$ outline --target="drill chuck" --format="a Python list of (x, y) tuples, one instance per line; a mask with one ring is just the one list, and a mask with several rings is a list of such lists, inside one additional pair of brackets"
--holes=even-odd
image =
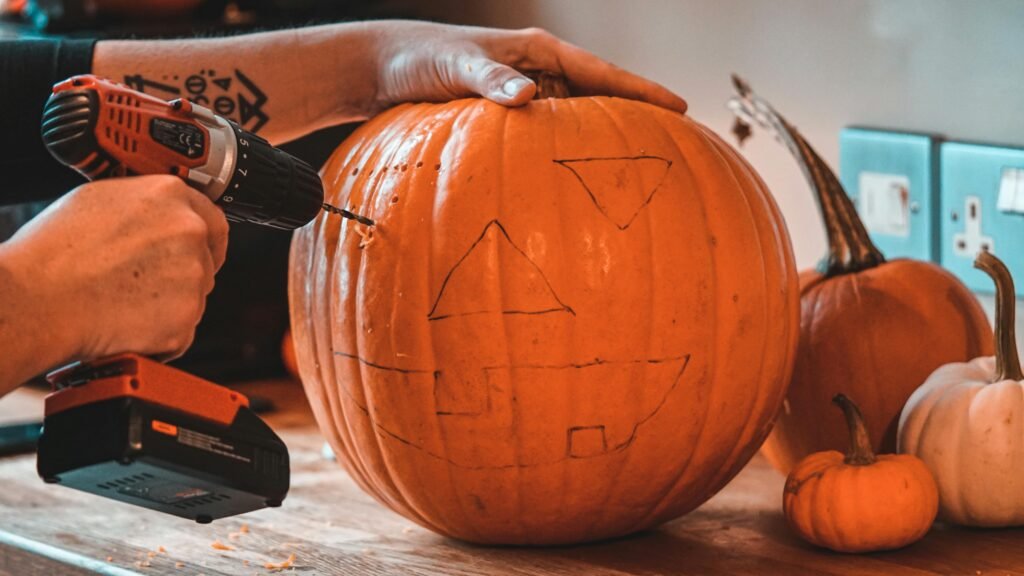
[(243, 130), (231, 122), (237, 143), (235, 165), (231, 178), (216, 203), (223, 208), (229, 220), (250, 222), (287, 230), (298, 228), (312, 220), (322, 208), (324, 195), (321, 179), (310, 165), (270, 145), (267, 141), (256, 135)]

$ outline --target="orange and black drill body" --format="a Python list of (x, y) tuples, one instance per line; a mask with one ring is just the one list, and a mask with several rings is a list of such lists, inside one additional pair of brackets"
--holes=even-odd
[(58, 161), (73, 168), (91, 180), (107, 177), (146, 174), (172, 174), (180, 177), (220, 206), (230, 220), (248, 222), (284, 229), (298, 228), (312, 220), (323, 207), (324, 192), (321, 180), (315, 170), (306, 163), (272, 146), (263, 139), (203, 107), (181, 99), (168, 102), (99, 77), (85, 75), (73, 77), (55, 85), (42, 118), (42, 138), (48, 150)]

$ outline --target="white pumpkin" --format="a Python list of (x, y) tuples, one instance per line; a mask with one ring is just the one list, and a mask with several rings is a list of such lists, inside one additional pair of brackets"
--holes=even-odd
[(1012, 277), (1002, 262), (988, 252), (981, 252), (974, 265), (991, 276), (996, 284), (996, 356), (979, 358), (966, 363), (954, 363), (940, 367), (911, 395), (901, 414), (898, 433), (898, 450), (921, 458), (932, 471), (939, 487), (940, 519), (963, 525), (993, 527), (1024, 525), (1024, 379), (1017, 353), (1014, 331), (1015, 296)]

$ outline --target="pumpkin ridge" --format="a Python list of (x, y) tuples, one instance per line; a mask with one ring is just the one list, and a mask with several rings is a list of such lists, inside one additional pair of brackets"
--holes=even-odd
[[(769, 222), (776, 236), (779, 240), (774, 248), (778, 253), (778, 260), (785, 263), (790, 273), (788, 277), (780, 278), (780, 281), (796, 287), (787, 291), (784, 301), (788, 306), (790, 317), (783, 340), (788, 343), (791, 350), (797, 350), (800, 342), (803, 326), (801, 297), (804, 291), (817, 284), (823, 278), (819, 275), (805, 286), (801, 275), (793, 271), (797, 270), (794, 254), (785, 248), (793, 244), (784, 218), (767, 185), (742, 154), (736, 154), (737, 160), (750, 171), (753, 180), (756, 180), (763, 194), (762, 199), (772, 217)], [(778, 423), (789, 396), (789, 386), (779, 389), (776, 402), (777, 406), (762, 434), (761, 444), (770, 462), (774, 459), (770, 455), (782, 448), (772, 441), (772, 432)], [(788, 357), (781, 371), (787, 380), (792, 380), (795, 371), (796, 357), (795, 353)]]
[[(629, 447), (636, 438), (639, 427), (657, 414), (679, 384), (689, 362), (688, 356), (672, 384), (652, 411), (644, 416), (641, 411), (646, 404), (649, 387), (647, 381), (648, 375), (646, 369), (642, 370), (641, 389), (634, 393), (641, 398), (639, 402), (634, 402), (631, 417), (634, 423), (633, 429), (620, 446), (616, 446), (610, 453), (622, 451)], [(616, 469), (604, 483), (603, 497), (599, 498), (598, 513), (599, 521), (589, 523), (586, 534), (587, 539), (591, 539), (594, 531), (599, 525), (604, 525), (610, 509), (607, 505), (615, 497), (620, 499), (621, 485), (619, 479), (633, 458), (635, 451), (627, 451), (617, 462)], [(608, 120), (624, 149), (633, 150), (633, 144), (621, 124), (617, 110), (609, 106), (609, 102), (602, 99), (592, 99), (593, 108), (601, 111)], [(613, 221), (620, 233), (624, 233), (632, 224), (640, 213), (644, 211), (667, 176), (672, 165), (671, 161), (667, 161), (667, 168), (646, 199), (638, 207), (624, 227)], [(651, 219), (651, 211), (647, 210), (648, 228), (644, 229), (647, 248), (647, 260), (651, 267), (650, 274), (653, 279), (654, 265)], [(653, 323), (654, 290), (658, 284), (647, 278), (648, 290), (646, 325)], [(580, 175), (570, 168), (573, 174), (588, 193), (595, 204), (600, 209), (595, 197)], [(647, 330), (646, 341), (643, 349), (649, 353), (651, 349), (652, 330)], [(658, 126), (657, 122), (650, 122), (646, 112), (638, 112), (643, 118), (646, 125)], [(630, 385), (635, 386), (637, 378), (635, 369), (630, 378)], [(643, 177), (638, 179), (643, 187)], [(612, 220), (604, 210), (600, 211)], [(637, 192), (643, 197), (643, 190)], [(635, 229), (631, 234), (638, 234)]]
[[(710, 148), (716, 151), (721, 160), (727, 166), (730, 177), (737, 185), (737, 189), (743, 190), (748, 189), (741, 184), (736, 159), (727, 154), (725, 143), (704, 127), (699, 127), (710, 144)], [(762, 388), (764, 378), (757, 378), (753, 395), (754, 400), (741, 428), (740, 437), (745, 439), (751, 432), (751, 425), (755, 420), (753, 415), (765, 411), (769, 399), (765, 398)], [(761, 261), (761, 274), (756, 276), (764, 279), (765, 306), (760, 307), (761, 320), (766, 328), (772, 326), (771, 318), (768, 318), (768, 308), (774, 299), (767, 297), (771, 289), (768, 279), (768, 272)], [(755, 215), (758, 211), (754, 209), (750, 195), (745, 193), (741, 195), (747, 208), (747, 213), (752, 224), (756, 229), (763, 224)], [(769, 341), (766, 337), (761, 343), (760, 365), (757, 371), (759, 375), (764, 373)], [(722, 477), (717, 477), (711, 485), (720, 482), (726, 482), (739, 471), (738, 469), (731, 474), (719, 472)], [(762, 243), (761, 235), (755, 233), (754, 238), (757, 243), (759, 253), (764, 254), (769, 252)], [(734, 446), (728, 460), (733, 460), (746, 442), (741, 441)], [(780, 405), (783, 394), (781, 390), (774, 402)], [(757, 182), (750, 182), (749, 188), (757, 189)], [(770, 212), (763, 203), (760, 207), (766, 213)], [(758, 431), (754, 431), (751, 436), (756, 436)], [(769, 412), (777, 412), (777, 408)], [(767, 194), (766, 190), (762, 193)]]
[[(812, 306), (812, 313), (809, 320), (808, 337), (808, 342), (813, 346), (820, 334), (818, 329), (819, 325), (818, 321), (820, 308), (823, 301), (823, 292), (826, 290), (833, 290), (835, 284), (819, 282), (814, 289), (814, 298)], [(821, 419), (816, 422), (817, 436), (824, 434), (824, 425), (826, 421)], [(809, 453), (814, 451), (812, 447), (805, 441), (801, 437), (801, 450)], [(789, 457), (795, 461), (800, 458), (790, 452)], [(812, 366), (817, 363), (817, 358), (811, 358)], [(818, 372), (815, 367), (812, 372)], [(820, 278), (824, 278), (823, 274)]]
[[(837, 528), (833, 524), (839, 525), (839, 522), (831, 522), (814, 514), (814, 510), (829, 509), (829, 498), (831, 494), (836, 494), (838, 477), (842, 464), (839, 464), (835, 467), (830, 467), (821, 478), (813, 487), (814, 491), (810, 502), (813, 503), (813, 507), (809, 507), (808, 512), (811, 519), (812, 532), (815, 543), (820, 544), (831, 540), (845, 542), (846, 538), (844, 534), (840, 534)], [(841, 505), (833, 512), (837, 516), (845, 512)], [(841, 504), (844, 498), (837, 497)]]
[[(367, 426), (362, 419), (348, 413), (344, 398), (339, 397), (338, 404), (346, 426), (354, 439), (361, 433), (373, 439), (373, 447), (363, 445), (363, 450), (357, 450), (356, 461), (360, 463), (386, 501), (402, 509), (416, 520), (424, 520), (420, 512), (405, 499), (397, 485), (391, 480), (390, 469), (376, 430), (376, 420), (368, 408), (371, 396), (366, 388), (365, 363), (357, 362), (355, 370), (351, 371), (353, 388), (357, 382), (362, 400), (344, 385), (338, 388), (351, 402), (355, 409), (363, 413)], [(363, 341), (361, 337), (365, 320), (357, 303), (362, 301), (362, 294), (357, 284), (353, 300), (337, 298), (338, 282), (332, 281), (326, 284), (331, 304), (331, 317), (339, 317), (338, 311), (334, 309), (334, 303), (342, 303), (347, 308), (346, 313), (353, 319), (349, 323), (349, 336), (354, 342), (357, 355), (362, 355)], [(375, 182), (368, 189), (361, 187), (357, 189), (366, 191), (359, 201), (359, 205), (374, 205), (374, 197), (386, 177), (384, 169), (377, 173)], [(387, 164), (394, 158), (397, 148), (390, 149), (375, 147), (369, 157), (376, 166), (381, 156), (390, 153)], [(349, 234), (338, 234), (333, 253), (337, 254), (346, 252), (345, 242), (349, 240)], [(366, 263), (365, 252), (360, 250), (347, 257), (357, 260), (359, 273), (364, 272)], [(379, 474), (369, 474), (375, 468), (382, 468), (389, 473), (382, 481)], [(338, 260), (332, 257), (328, 277), (335, 278), (333, 265)], [(411, 106), (401, 118), (411, 115), (415, 108)], [(354, 229), (350, 224), (346, 224), (345, 232)], [(333, 329), (331, 351), (337, 352), (333, 342)], [(353, 428), (361, 429), (354, 433)]]
[[(337, 404), (346, 428), (353, 439), (360, 437), (356, 428), (373, 439), (377, 450), (371, 450), (365, 445), (354, 454), (356, 463), (385, 500), (401, 508), (418, 520), (421, 516), (401, 496), (396, 486), (386, 481), (382, 483), (378, 475), (369, 473), (376, 466), (387, 467), (374, 426), (374, 419), (368, 408), (369, 398), (365, 385), (364, 364), (357, 362), (356, 369), (351, 371), (352, 383), (338, 387), (343, 396), (347, 397), (357, 411), (362, 412), (370, 426), (367, 431), (359, 418), (349, 414), (344, 397), (337, 396)], [(355, 296), (352, 300), (339, 298), (335, 295), (339, 289), (338, 282), (330, 281), (325, 284), (329, 295), (331, 317), (340, 317), (334, 303), (344, 303), (347, 315), (353, 319), (349, 324), (351, 331), (349, 336), (354, 342), (357, 356), (361, 355), (362, 342), (359, 335), (364, 322), (356, 303), (362, 299), (357, 286)], [(386, 169), (365, 175), (373, 181), (359, 201), (359, 205), (373, 205), (373, 195), (386, 177)], [(347, 222), (337, 238), (332, 251), (334, 255), (346, 253), (345, 244), (349, 237), (348, 231), (354, 228)], [(387, 159), (389, 165), (395, 151), (373, 146), (370, 151), (369, 158), (373, 165), (377, 165), (381, 156), (391, 152), (392, 156)], [(347, 257), (358, 261), (358, 267), (361, 272), (365, 263), (364, 254), (361, 250)], [(329, 278), (335, 278), (334, 269), (337, 258), (332, 257), (325, 275)], [(411, 106), (396, 115), (401, 119), (414, 115), (415, 106)], [(357, 381), (362, 397), (361, 401), (347, 386), (354, 386)], [(334, 342), (334, 330), (331, 335), (331, 352), (337, 352)], [(379, 142), (379, 138), (370, 139), (371, 143)], [(365, 186), (349, 190), (366, 190)]]
[[(333, 424), (332, 431), (341, 445), (343, 451), (348, 453), (350, 467), (363, 478), (363, 482), (372, 488), (370, 494), (383, 503), (387, 503), (388, 499), (377, 487), (363, 470), (354, 439), (345, 421), (340, 419), (336, 415), (341, 409), (337, 391), (332, 391), (332, 386), (320, 386), (318, 390), (326, 404), (325, 414)], [(342, 239), (351, 224), (347, 222), (340, 222), (338, 226), (332, 225), (332, 217), (328, 214), (323, 213), (317, 218), (311, 254), (315, 254), (318, 248), (331, 255), (323, 270), (313, 270), (313, 276), (319, 280), (314, 283), (315, 291), (321, 291), (330, 284), (326, 281), (334, 268), (334, 257), (336, 249), (331, 239), (335, 234)], [(313, 347), (317, 358), (322, 357), (321, 345), (329, 350), (333, 350), (333, 337), (329, 327), (322, 335), (313, 322), (311, 327)], [(318, 366), (318, 372), (321, 382), (327, 382), (335, 379), (335, 366), (331, 363), (321, 362)], [(319, 298), (313, 300), (311, 317), (316, 317), (316, 311), (320, 306), (316, 303), (324, 300)], [(340, 151), (328, 164), (333, 166), (332, 162), (342, 163), (342, 155)], [(334, 305), (328, 299), (325, 304), (328, 309)], [(372, 149), (366, 145), (367, 152), (372, 153)], [(315, 264), (311, 257), (310, 264), (312, 268)]]
[[(864, 339), (868, 352), (865, 356), (871, 362), (870, 373), (875, 374), (881, 373), (878, 362), (878, 351), (873, 333), (869, 332)], [(865, 303), (861, 293), (862, 274), (851, 273), (846, 275), (855, 298), (857, 309), (865, 310)], [(873, 401), (875, 413), (884, 413), (885, 389), (877, 393), (868, 395)], [(881, 435), (877, 438), (872, 438), (872, 444), (877, 443), (880, 450), (887, 437), (884, 431), (890, 427), (886, 424)], [(883, 266), (887, 266), (886, 261), (876, 266), (873, 270), (880, 270)], [(872, 382), (873, 386), (877, 387), (877, 382)], [(864, 426), (868, 426), (865, 421)]]
[[(628, 527), (627, 532), (632, 532), (650, 524), (655, 516), (662, 511), (658, 510), (683, 483), (698, 452), (701, 439), (709, 423), (708, 416), (711, 410), (711, 403), (709, 399), (704, 402), (704, 409), (694, 442), (694, 447), (687, 458), (679, 463), (678, 470), (672, 474), (658, 494), (650, 499), (650, 504), (642, 515), (638, 515), (636, 521)], [(684, 174), (677, 174), (676, 179), (684, 178), (691, 185), (691, 189), (700, 188), (693, 167), (688, 161), (672, 131), (659, 124), (654, 123), (665, 135), (674, 155), (680, 158), (681, 162), (675, 163)], [(708, 212), (703, 195), (694, 193), (695, 203), (699, 205), (702, 220), (708, 227)], [(712, 365), (715, 351), (713, 348), (709, 353), (710, 358), (705, 361), (705, 365)], [(717, 330), (717, 326), (712, 326), (709, 340), (713, 342)], [(686, 124), (687, 134), (693, 130), (690, 125)]]
[[(498, 166), (494, 172), (495, 176), (496, 201), (498, 205), (495, 215), (503, 215), (501, 210), (502, 190), (502, 183), (507, 181), (506, 175), (509, 164), (506, 157), (509, 152), (508, 147), (500, 147), (500, 153), (495, 155)], [(523, 491), (523, 475), (521, 469), (516, 468), (512, 471), (515, 477), (508, 482), (514, 487), (515, 507), (515, 517), (519, 518), (523, 517), (524, 496)], [(518, 392), (518, 382), (510, 378), (510, 388), (507, 392), (512, 413), (511, 422), (519, 422), (518, 404), (512, 400)], [(508, 110), (504, 110), (499, 141), (504, 143), (508, 136), (510, 124), (515, 123), (515, 117)], [(504, 357), (507, 364), (512, 364), (511, 350), (508, 344), (508, 318), (502, 317), (502, 336), (505, 342), (504, 351)], [(513, 462), (522, 462), (522, 447), (519, 434), (513, 434)], [(529, 540), (529, 528), (522, 525), (517, 527), (517, 538), (523, 540)], [(547, 279), (532, 260), (527, 257), (541, 275), (553, 295), (554, 291)], [(512, 245), (511, 239), (503, 226), (501, 231)], [(555, 299), (560, 305), (564, 305), (556, 294)], [(523, 256), (527, 255), (520, 250)]]
[[(752, 180), (741, 182), (737, 170), (738, 161), (733, 156), (738, 157), (710, 130), (698, 124), (695, 128), (705, 143), (707, 148), (724, 168), (723, 173), (728, 175), (728, 179), (733, 182), (746, 209), (745, 213), (752, 226), (759, 231), (762, 224), (757, 214), (763, 214), (767, 217), (772, 213), (765, 204), (761, 203), (755, 208), (751, 195), (760, 197), (768, 192), (758, 186), (758, 182)], [(735, 444), (724, 461), (734, 461), (748, 437), (756, 436), (757, 432), (751, 432), (751, 423), (755, 415), (764, 411), (766, 399), (761, 398), (763, 381), (764, 364), (768, 339), (764, 338), (761, 343), (760, 366), (754, 379), (755, 390), (753, 394), (754, 400), (747, 408), (742, 426), (737, 431), (741, 440)], [(719, 467), (717, 472), (704, 482), (703, 486), (720, 488), (740, 470), (730, 470), (726, 467)], [(772, 324), (767, 317), (768, 311), (774, 305), (774, 298), (769, 296), (771, 289), (767, 274), (762, 274), (764, 285), (763, 307), (761, 306), (761, 319), (766, 328)], [(763, 255), (767, 253), (758, 233), (753, 237), (757, 243), (758, 252)], [(775, 402), (781, 403), (781, 392)], [(717, 264), (718, 258), (712, 259)]]
[[(567, 99), (559, 101), (550, 98), (545, 102), (546, 120), (557, 123), (556, 104), (560, 104), (560, 108), (568, 110), (570, 118), (578, 127), (585, 121), (580, 112), (580, 100), (574, 99)], [(566, 330), (569, 336), (561, 339), (561, 347), (562, 358), (578, 358), (577, 341), (577, 321), (569, 322)], [(561, 157), (564, 144), (560, 130), (550, 130), (551, 135), (550, 142), (551, 150), (550, 159)], [(563, 467), (559, 482), (559, 493), (568, 493), (571, 480), (570, 472), (568, 467)], [(557, 230), (559, 245), (564, 259), (570, 243), (566, 241), (567, 231), (565, 227), (558, 225)], [(563, 422), (568, 422), (571, 416), (569, 412), (575, 404), (570, 397), (569, 401), (564, 405), (564, 409), (554, 416), (561, 418)], [(558, 214), (563, 214), (567, 212), (566, 208), (567, 196), (560, 193), (557, 197), (557, 206)], [(568, 499), (562, 498), (557, 513), (559, 518), (566, 518), (569, 507)], [(516, 403), (516, 415), (521, 416), (520, 406)], [(573, 390), (571, 386), (567, 390), (568, 395), (573, 394)]]
[[(918, 447), (913, 453), (918, 454), (922, 453), (921, 439), (943, 438), (942, 436), (929, 431), (931, 424), (940, 425), (937, 419), (932, 417), (941, 411), (935, 407), (948, 404), (953, 406), (959, 398), (953, 398), (961, 393), (958, 386), (954, 384), (948, 386), (938, 394), (932, 393), (927, 396), (935, 396), (935, 400), (926, 415), (925, 420), (919, 428)], [(944, 427), (948, 427), (954, 432), (950, 435), (958, 440), (961, 444), (951, 449), (955, 459), (951, 468), (955, 470), (963, 469), (962, 455), (966, 453), (963, 445), (969, 441), (969, 434), (964, 433), (965, 426), (964, 420), (970, 414), (952, 410), (955, 420), (951, 423), (940, 423)], [(966, 510), (966, 500), (965, 491), (960, 487), (958, 476), (952, 475), (953, 482), (940, 497), (941, 500), (948, 500), (951, 492), (958, 500), (958, 510), (962, 511)], [(946, 516), (945, 505), (940, 510), (939, 515)], [(973, 396), (968, 402), (973, 401)], [(950, 415), (942, 412), (946, 416)]]
[[(349, 434), (341, 433), (343, 429), (335, 416), (338, 407), (329, 387), (322, 384), (328, 381), (328, 372), (333, 380), (334, 363), (318, 363), (317, 368), (318, 378), (321, 384), (317, 387), (327, 404), (324, 415), (332, 424), (330, 429), (337, 438), (336, 444), (340, 443), (340, 450), (348, 456), (347, 464), (356, 472), (364, 485), (372, 486), (355, 452), (354, 441)], [(333, 254), (334, 250), (329, 245), (327, 238), (331, 233), (343, 234), (350, 224), (342, 221), (337, 228), (330, 225), (331, 219), (329, 214), (321, 213), (316, 220), (312, 232), (313, 250), (310, 250), (309, 266), (311, 275), (315, 274), (313, 256), (318, 245)], [(339, 170), (331, 170), (340, 165), (345, 165), (347, 158), (372, 154), (373, 149), (367, 140), (351, 150), (339, 149), (328, 161), (321, 173), (322, 175), (332, 171), (338, 171), (336, 183), (343, 178)], [(315, 359), (321, 356), (319, 340), (324, 339), (329, 348), (333, 350), (332, 335), (328, 333), (318, 337), (315, 322), (307, 322), (311, 335), (310, 341)], [(382, 502), (387, 499), (373, 486), (369, 492)], [(329, 270), (333, 269), (333, 256), (327, 264)], [(315, 286), (322, 288), (325, 283), (317, 282)]]
[[(290, 269), (289, 274), (289, 296), (290, 320), (296, 340), (296, 354), (311, 350), (313, 357), (317, 357), (316, 327), (310, 314), (299, 314), (299, 299), (294, 297), (296, 292), (309, 290), (310, 283), (305, 281), (312, 273), (315, 251), (310, 249), (309, 244), (315, 241), (318, 229), (322, 226), (322, 215), (318, 215), (311, 226), (296, 231), (296, 237), (306, 238), (307, 242), (293, 242), (289, 254)], [(322, 404), (314, 401), (316, 397), (310, 397), (311, 409), (318, 424), (328, 421), (333, 423), (329, 408), (325, 408)], [(308, 367), (303, 366), (303, 387), (310, 378), (315, 379), (319, 385), (314, 389), (323, 389), (321, 371), (318, 363)], [(330, 426), (324, 435), (337, 436), (336, 428)], [(360, 480), (359, 484), (372, 494), (368, 484)], [(301, 302), (308, 306), (311, 300), (307, 298)], [(346, 470), (351, 468), (346, 462)], [(306, 263), (303, 267), (301, 259)]]
[[(382, 443), (381, 431), (399, 443), (409, 443), (399, 435), (393, 433), (384, 426), (372, 415), (367, 407), (360, 406), (355, 402), (358, 407), (364, 410), (366, 421), (370, 426), (368, 433), (373, 437), (373, 447), (365, 446), (371, 453), (360, 457), (379, 461), (386, 473), (382, 479), (374, 474), (374, 482), (383, 482), (382, 490), (393, 500), (397, 500), (413, 519), (444, 533), (451, 533), (450, 525), (451, 519), (434, 505), (431, 499), (418, 499), (414, 505), (408, 493), (392, 480), (394, 476), (390, 459), (394, 457), (391, 448)], [(413, 106), (395, 127), (374, 139), (374, 151), (371, 155), (372, 165), (379, 165), (384, 155), (384, 169), (380, 170), (374, 183), (368, 188), (360, 188), (368, 191), (371, 197), (366, 200), (373, 205), (380, 194), (386, 178), (386, 170), (403, 150), (401, 145), (379, 147), (379, 141), (399, 137), (398, 143), (406, 141), (409, 135), (418, 132), (429, 118), (419, 114), (420, 107)], [(351, 331), (349, 337), (355, 342), (357, 351), (365, 347), (361, 328), (364, 324), (359, 306), (352, 314), (352, 320), (349, 324)], [(371, 395), (366, 386), (365, 368), (361, 367), (357, 372), (360, 389), (367, 404)], [(368, 260), (363, 251), (358, 251), (358, 276), (363, 276)], [(360, 282), (354, 286), (355, 297), (349, 301), (355, 306), (355, 302), (362, 302), (364, 298)], [(465, 111), (467, 106), (460, 102), (449, 106), (457, 117)], [(424, 505), (430, 509), (429, 517), (436, 520), (428, 521), (423, 509)], [(423, 481), (418, 474), (413, 477), (418, 481)], [(357, 420), (351, 419), (352, 424), (358, 425)], [(399, 126), (406, 128), (400, 131)]]
[[(493, 155), (498, 165), (493, 172), (493, 180), (488, 184), (494, 187), (494, 220), (485, 227), (481, 240), (492, 226), (496, 226), (511, 248), (517, 252), (536, 272), (544, 282), (548, 290), (548, 296), (553, 298), (562, 309), (567, 309), (572, 315), (576, 315), (557, 295), (543, 271), (513, 240), (499, 219), (504, 217), (503, 205), (505, 174), (508, 163), (505, 158), (508, 148), (499, 146), (500, 153)], [(500, 244), (494, 247), (499, 264), (497, 272), (498, 277), (494, 285), (497, 291), (498, 310), (503, 312), (500, 322), (501, 329), (500, 336), (506, 364), (512, 364), (511, 351), (509, 344), (509, 318), (503, 313), (507, 309), (505, 284), (507, 275)], [(500, 128), (497, 133), (496, 142), (504, 143), (508, 133), (509, 123), (513, 121), (511, 111), (507, 109), (499, 109), (501, 114)], [(513, 468), (516, 477), (514, 481), (516, 496), (516, 514), (521, 514), (523, 503), (522, 498), (521, 469)], [(512, 434), (515, 438), (515, 450), (512, 461), (516, 463), (522, 462), (519, 434)], [(510, 376), (510, 389), (507, 394), (517, 394), (518, 381)], [(529, 533), (519, 526), (518, 537), (529, 539)], [(538, 96), (541, 88), (540, 78), (538, 78)], [(513, 423), (518, 423), (518, 419), (513, 419)], [(458, 262), (464, 262), (465, 257)], [(472, 251), (471, 247), (466, 256)]]
[[(719, 167), (724, 167), (728, 172), (729, 178), (735, 185), (736, 193), (746, 207), (746, 212), (757, 230), (758, 224), (754, 208), (750, 200), (750, 194), (768, 194), (765, 190), (761, 189), (757, 181), (738, 181), (734, 165), (729, 156), (731, 149), (723, 148), (724, 142), (720, 141), (714, 133), (697, 123), (690, 121), (689, 126), (695, 136), (700, 139), (708, 152), (718, 163)], [(672, 499), (668, 496), (676, 491), (689, 469), (689, 464), (695, 457), (702, 445), (700, 441), (707, 429), (709, 412), (712, 404), (711, 399), (716, 393), (713, 387), (708, 393), (707, 409), (695, 441), (695, 447), (676, 480), (663, 495), (659, 503), (649, 509), (641, 526), (650, 524), (656, 517), (665, 511), (664, 503)], [(715, 475), (698, 486), (707, 488), (724, 484), (723, 479), (730, 471), (725, 467), (719, 466)], [(729, 453), (723, 460), (729, 461), (736, 456), (737, 450), (744, 442), (744, 438), (748, 432), (748, 425), (744, 424), (737, 432), (738, 436)], [(708, 234), (714, 235), (706, 204), (701, 202), (700, 206), (708, 228)], [(712, 356), (718, 351), (718, 325), (712, 327), (711, 340), (716, 342)], [(710, 252), (711, 267), (716, 273), (720, 270), (715, 263), (719, 257), (713, 248)], [(765, 296), (763, 308), (769, 308), (771, 299)], [(717, 311), (719, 307), (719, 301), (713, 297), (711, 301)], [(747, 415), (754, 415), (757, 411), (755, 403)], [(686, 156), (677, 145), (677, 153), (685, 160)], [(758, 238), (759, 253), (764, 254), (763, 246)], [(756, 385), (760, 390), (761, 378), (756, 377)], [(718, 283), (718, 276), (713, 276), (711, 281)], [(732, 476), (738, 473), (738, 468), (731, 471)], [(705, 195), (697, 195), (702, 202)], [(765, 214), (770, 214), (771, 210), (765, 210)], [(708, 184), (699, 184), (699, 186), (708, 186)], [(712, 288), (713, 294), (718, 292)], [(713, 360), (708, 363), (714, 365)]]
[[(950, 410), (957, 415), (957, 433), (953, 437), (959, 441), (959, 445), (953, 451), (955, 458), (952, 469), (957, 470), (972, 469), (964, 466), (971, 464), (970, 457), (975, 455), (973, 450), (966, 449), (972, 440), (970, 432), (971, 411)], [(959, 505), (957, 516), (975, 521), (978, 517), (970, 495), (971, 490), (966, 490), (961, 486), (963, 478), (955, 475), (956, 479), (951, 491), (956, 494)], [(967, 403), (970, 407), (976, 398), (979, 391), (988, 386), (986, 382), (981, 387), (961, 391), (960, 386), (952, 386), (948, 389), (951, 394), (959, 393), (967, 396)], [(955, 406), (960, 402), (949, 404)]]
[[(458, 109), (453, 118), (447, 119), (443, 124), (446, 137), (437, 139), (441, 142), (439, 159), (445, 158), (450, 148), (453, 144), (448, 137), (456, 128), (472, 122), (480, 111), (486, 108), (486, 104), (474, 102)], [(452, 469), (448, 467), (446, 471), (448, 478), (448, 486), (457, 511), (462, 520), (461, 524), (475, 534), (476, 539), (481, 539), (481, 533), (468, 512), (462, 498)], [(428, 231), (426, 235), (428, 239), (426, 251), (426, 260), (429, 265), (425, 267), (427, 275), (423, 284), (427, 294), (426, 302), (430, 301), (429, 293), (435, 265), (434, 250), (434, 239), (436, 231), (436, 219), (430, 218), (427, 222)], [(431, 412), (435, 417), (428, 417), (431, 427), (436, 431), (444, 459), (449, 459), (449, 439), (445, 427), (436, 415), (439, 411), (436, 394), (431, 395), (433, 403)], [(432, 214), (437, 214), (439, 207), (439, 202), (443, 198), (438, 194), (442, 181), (446, 182), (453, 167), (449, 167), (444, 181), (440, 169), (430, 191), (431, 195)], [(428, 326), (430, 350), (434, 365), (438, 365), (437, 352), (435, 348), (435, 326)], [(429, 454), (426, 450), (420, 448), (421, 452)]]

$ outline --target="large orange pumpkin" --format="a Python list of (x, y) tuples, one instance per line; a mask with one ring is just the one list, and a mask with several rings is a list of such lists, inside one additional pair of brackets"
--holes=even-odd
[[(864, 411), (864, 418), (875, 452), (895, 452), (898, 421), (905, 402), (921, 383), (938, 367), (992, 353), (992, 330), (976, 297), (954, 276), (934, 263), (905, 259), (889, 261), (874, 246), (853, 205), (835, 175), (802, 136), (764, 100), (755, 95), (742, 80), (734, 78), (740, 96), (730, 102), (741, 122), (754, 121), (776, 133), (798, 160), (819, 202), (828, 238), (828, 255), (818, 269), (802, 271), (800, 277), (802, 315), (799, 346), (793, 377), (784, 407), (764, 448), (765, 455), (782, 473), (788, 473), (799, 460), (815, 452), (845, 449), (848, 433), (843, 423), (829, 416), (832, 398), (841, 392), (857, 398)], [(737, 134), (743, 139), (750, 131), (743, 122)]]
[(326, 213), (295, 234), (291, 257), (291, 317), (302, 380), (320, 426), (340, 460), (363, 489), (393, 510), (439, 533), (479, 543), (556, 544), (608, 538), (653, 526), (694, 509), (727, 483), (757, 450), (778, 410), (791, 369), (798, 328), (797, 278), (784, 222), (762, 181), (737, 153), (704, 126), (682, 115), (640, 102), (606, 97), (539, 99), (513, 110), (479, 99), (399, 106), (366, 123), (336, 151), (322, 170), (329, 202), (375, 219), (373, 230)]

